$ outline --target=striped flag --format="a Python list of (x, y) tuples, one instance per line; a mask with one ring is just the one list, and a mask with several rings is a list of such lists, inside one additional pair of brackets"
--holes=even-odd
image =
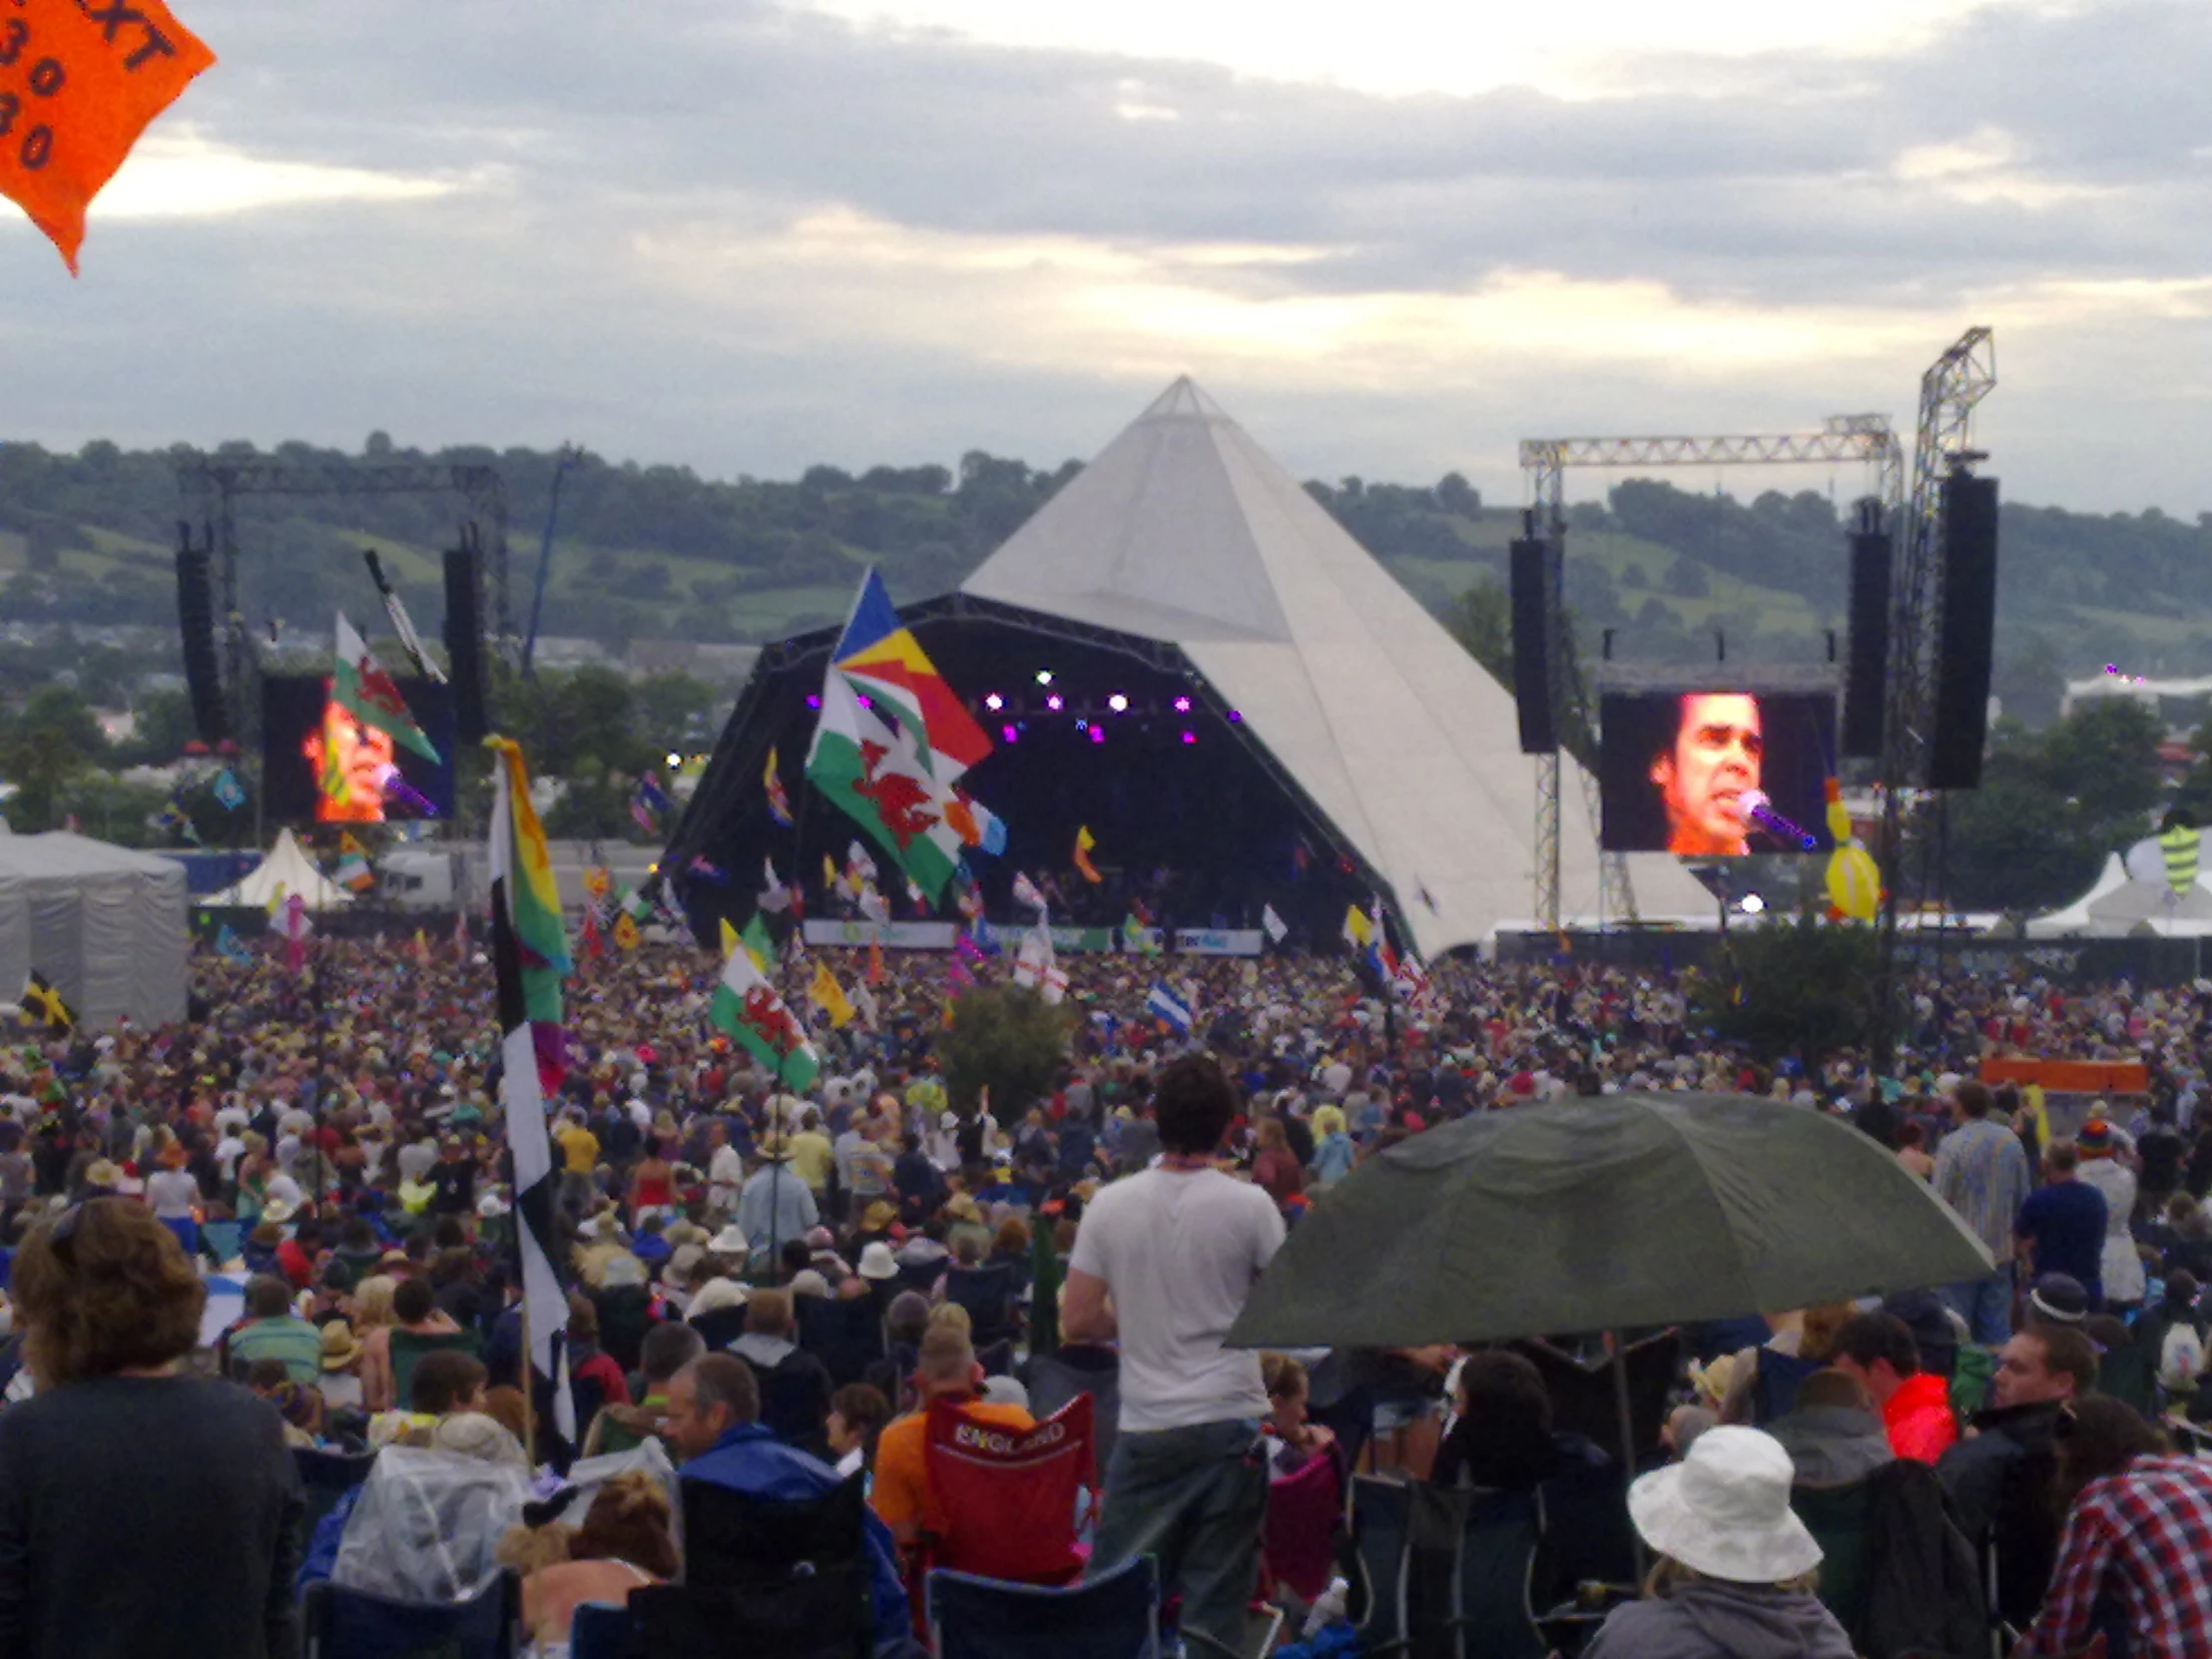
[[(558, 1341), (568, 1320), (568, 1300), (549, 1252), (557, 1182), (547, 1122), (545, 1069), (548, 1040), (558, 1044), (562, 979), (570, 967), (558, 894), (545, 835), (529, 798), (527, 772), (520, 750), (511, 741), (493, 738), (495, 794), (489, 839), (492, 945), (502, 1049), (501, 1101), (514, 1174), (514, 1211), (530, 1362), (535, 1373), (552, 1385), (554, 1426), (573, 1445), (578, 1434), (564, 1352)], [(558, 1083), (558, 1046), (550, 1083)]]
[(1195, 1021), (1191, 1006), (1166, 985), (1164, 981), (1155, 980), (1148, 993), (1145, 1006), (1147, 1013), (1169, 1025), (1180, 1035), (1188, 1036)]

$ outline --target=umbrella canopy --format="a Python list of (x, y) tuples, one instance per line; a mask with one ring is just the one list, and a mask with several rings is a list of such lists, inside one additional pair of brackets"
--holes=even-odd
[(1697, 1322), (1969, 1280), (1993, 1271), (1988, 1252), (1952, 1211), (1870, 1137), (1810, 1109), (1745, 1096), (1626, 1094), (1481, 1114), (1427, 1131), (1361, 1164), (1298, 1225), (1255, 1289), (1227, 1341), (1238, 1347), (1396, 1347)]

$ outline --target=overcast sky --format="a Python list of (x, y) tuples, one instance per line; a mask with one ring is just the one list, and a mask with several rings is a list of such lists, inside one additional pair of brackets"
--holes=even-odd
[[(1400, 0), (1302, 8), (1235, 0), (820, 0), (811, 6), (173, 0), (221, 60), (154, 129), (93, 211), (79, 280), (12, 210), (0, 225), (8, 435), (57, 445), (304, 438), (354, 447), (374, 427), (407, 444), (583, 442), (608, 455), (774, 477), (811, 463), (951, 462), (972, 446), (1046, 465), (1095, 452), (1178, 372), (1190, 371), (1296, 473), (1427, 481), (1456, 467), (1498, 502), (1521, 499), (1514, 440), (1538, 435), (1799, 430), (1837, 412), (1886, 411), (1910, 434), (1921, 369), (1970, 322), (1995, 326), (2000, 381), (1977, 430), (2009, 497), (2089, 509), (2212, 509), (2211, 7), (2198, 0), (1858, 0), (1846, 7), (1745, 0), (1554, 0), (1526, 9)], [(1850, 466), (1727, 481), (1858, 494), (1868, 480)]]

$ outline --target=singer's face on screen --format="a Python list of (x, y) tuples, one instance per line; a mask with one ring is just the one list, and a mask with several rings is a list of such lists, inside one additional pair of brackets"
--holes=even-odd
[(1668, 851), (1684, 855), (1742, 855), (1749, 851), (1747, 835), (1749, 813), (1743, 801), (1744, 793), (1761, 788), (1763, 737), (1758, 699), (1745, 694), (1690, 694), (1680, 698), (1678, 727), (1672, 746), (1654, 758), (1649, 777), (1661, 794), (1668, 822)]

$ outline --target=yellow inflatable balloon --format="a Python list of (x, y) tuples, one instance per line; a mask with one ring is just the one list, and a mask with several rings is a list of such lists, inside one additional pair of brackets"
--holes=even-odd
[(1826, 879), (1827, 888), (1833, 908), (1844, 916), (1863, 921), (1873, 921), (1880, 906), (1882, 882), (1879, 866), (1864, 846), (1855, 841), (1837, 846), (1829, 862)]

